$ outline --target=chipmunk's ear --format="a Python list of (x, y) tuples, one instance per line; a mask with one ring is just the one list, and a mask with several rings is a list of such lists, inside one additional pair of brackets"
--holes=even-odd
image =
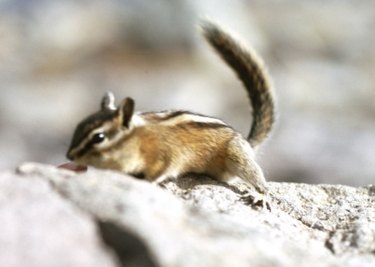
[(132, 117), (133, 116), (135, 103), (133, 99), (128, 97), (121, 102), (121, 103), (118, 109), (118, 113), (121, 119), (122, 123), (123, 126), (128, 128)]
[(100, 107), (102, 111), (107, 110), (116, 110), (115, 102), (115, 98), (113, 93), (111, 92), (106, 92), (102, 99)]

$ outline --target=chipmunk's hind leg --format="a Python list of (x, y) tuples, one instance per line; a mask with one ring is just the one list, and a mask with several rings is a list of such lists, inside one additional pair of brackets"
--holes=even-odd
[(263, 173), (260, 167), (256, 162), (254, 158), (255, 157), (254, 152), (248, 142), (243, 139), (244, 138), (236, 137), (230, 141), (227, 151), (227, 156), (226, 163), (228, 170), (231, 175), (236, 176), (255, 187), (258, 192), (264, 194), (267, 190), (266, 181), (264, 177)]
[(242, 139), (236, 138), (229, 143), (227, 158), (226, 162), (228, 170), (231, 175), (236, 176), (240, 178), (247, 183), (251, 185), (255, 188), (258, 193), (253, 193), (249, 192), (241, 197), (246, 203), (249, 203), (253, 206), (259, 206), (266, 209), (271, 210), (271, 206), (267, 199), (267, 188), (266, 181), (264, 177), (263, 173), (260, 167), (256, 162), (254, 158), (254, 153), (250, 145), (246, 141)]

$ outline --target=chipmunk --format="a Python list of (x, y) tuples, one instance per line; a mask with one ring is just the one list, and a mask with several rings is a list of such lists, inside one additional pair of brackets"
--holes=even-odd
[(185, 174), (193, 173), (206, 175), (225, 183), (234, 177), (238, 177), (254, 187), (261, 194), (266, 193), (266, 183), (262, 170), (255, 160), (255, 149), (266, 139), (274, 123), (274, 105), (273, 94), (269, 76), (263, 65), (262, 61), (252, 49), (245, 49), (232, 37), (215, 24), (206, 21), (201, 24), (204, 37), (223, 59), (235, 72), (245, 87), (252, 105), (253, 122), (247, 140), (220, 119), (185, 111), (134, 112), (135, 101), (128, 96), (116, 108), (113, 93), (106, 93), (102, 100), (100, 110), (83, 120), (77, 127), (67, 154), (67, 158), (79, 164), (85, 164), (100, 168), (117, 170), (146, 180), (161, 182), (168, 177), (178, 177)]

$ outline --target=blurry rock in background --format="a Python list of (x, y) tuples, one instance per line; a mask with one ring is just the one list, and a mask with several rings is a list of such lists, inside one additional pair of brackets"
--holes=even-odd
[(212, 52), (199, 35), (196, 25), (199, 17), (211, 18), (229, 29), (244, 42), (252, 45), (263, 57), (274, 79), (278, 103), (279, 120), (272, 137), (258, 154), (269, 180), (358, 185), (374, 183), (375, 171), (375, 74), (374, 28), (375, 24), (375, 2), (370, 0), (357, 3), (346, 1), (320, 2), (302, 1), (239, 1), (209, 0), (197, 1), (171, 0), (84, 1), (10, 0), (0, 2), (0, 169), (12, 167), (27, 159), (56, 165), (66, 161), (64, 156), (75, 126), (83, 117), (97, 109), (102, 95), (107, 90), (113, 90), (118, 99), (127, 96), (135, 97), (138, 110), (186, 109), (221, 118), (246, 135), (250, 125), (250, 117), (244, 91), (232, 72)]

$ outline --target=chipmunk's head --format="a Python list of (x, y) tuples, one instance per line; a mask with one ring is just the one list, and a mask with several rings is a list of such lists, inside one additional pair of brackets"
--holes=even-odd
[(101, 102), (101, 110), (89, 116), (79, 123), (75, 130), (69, 149), (67, 153), (67, 158), (81, 164), (86, 164), (100, 167), (103, 156), (102, 155), (104, 151), (109, 149), (118, 141), (132, 130), (132, 119), (134, 111), (134, 100), (130, 98), (125, 98), (117, 108), (114, 103), (115, 99), (112, 93), (106, 93)]

